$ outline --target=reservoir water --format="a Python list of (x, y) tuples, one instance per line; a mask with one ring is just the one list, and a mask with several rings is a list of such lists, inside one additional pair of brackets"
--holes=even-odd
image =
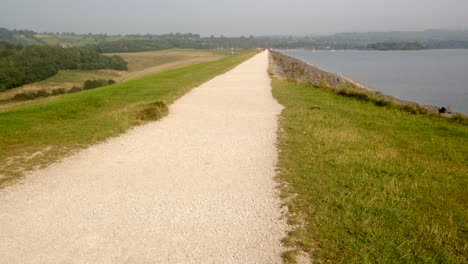
[(297, 50), (282, 50), (285, 54), (317, 66), (328, 71), (356, 80), (374, 89), (399, 98), (424, 104), (439, 106), (450, 106), (452, 110), (468, 114), (468, 50), (432, 50), (410, 51), (318, 51)]

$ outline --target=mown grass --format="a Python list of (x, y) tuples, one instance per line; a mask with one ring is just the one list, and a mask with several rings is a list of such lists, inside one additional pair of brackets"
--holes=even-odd
[(124, 60), (128, 62), (129, 72), (144, 70), (144, 69), (165, 64), (179, 61), (183, 61), (191, 59), (199, 59), (199, 63), (217, 59), (224, 57), (230, 54), (225, 50), (205, 50), (183, 49), (170, 49), (168, 50), (141, 52), (119, 53), (109, 53), (104, 55), (112, 56), (115, 55), (121, 56)]
[(293, 250), (285, 254), (286, 262), (294, 262), (294, 254), (300, 251), (308, 252), (316, 262), (347, 263), (466, 263), (468, 254), (468, 190), (468, 127), (433, 116), (412, 114), (402, 110), (379, 107), (374, 103), (341, 96), (334, 92), (316, 88), (310, 85), (280, 80), (273, 80), (273, 94), (285, 108), (280, 119), (279, 160), (279, 176), (291, 215), (289, 221), (296, 227), (283, 242)]
[(119, 134), (134, 126), (155, 119), (151, 116), (158, 116), (154, 109), (165, 111), (163, 106), (159, 102), (171, 103), (194, 87), (199, 85), (218, 75), (227, 71), (256, 53), (249, 51), (215, 61), (198, 64), (161, 73), (135, 80), (63, 96), (31, 105), (22, 106), (9, 110), (0, 112), (0, 176), (0, 182), (9, 180), (22, 174), (22, 171), (45, 165), (77, 148), (81, 148)]

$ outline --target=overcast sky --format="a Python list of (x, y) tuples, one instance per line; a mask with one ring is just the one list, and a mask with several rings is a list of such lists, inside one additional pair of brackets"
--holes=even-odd
[(0, 26), (12, 29), (31, 29), (36, 31), (61, 32), (122, 34), (139, 33), (151, 33), (156, 34), (176, 32), (187, 33), (198, 33), (204, 35), (215, 35), (236, 36), (284, 34), (291, 35), (317, 34), (356, 31), (420, 30), (425, 29), (468, 29), (468, 0), (291, 0), (123, 0), (0, 0)]

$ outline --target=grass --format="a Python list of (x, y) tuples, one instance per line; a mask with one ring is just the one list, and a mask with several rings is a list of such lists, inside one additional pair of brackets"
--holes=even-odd
[[(448, 117), (437, 115), (436, 113), (432, 113), (427, 109), (423, 107), (416, 104), (406, 103), (399, 103), (395, 102), (390, 99), (385, 99), (378, 96), (370, 92), (359, 91), (352, 87), (343, 87), (340, 89), (333, 89), (338, 95), (343, 96), (350, 97), (362, 101), (370, 102), (377, 106), (384, 107), (391, 109), (404, 111), (409, 113), (414, 114), (430, 115), (435, 117), (437, 116), (441, 118), (448, 118), (449, 121), (460, 123), (458, 124), (468, 125), (468, 117), (460, 113), (457, 113), (453, 115)], [(319, 88), (324, 88), (324, 87), (319, 85)]]
[(198, 63), (210, 61), (222, 58), (228, 55), (227, 51), (202, 50), (184, 49), (170, 49), (168, 50), (144, 52), (122, 53), (110, 53), (106, 55), (118, 55), (128, 62), (129, 71), (123, 74), (118, 80), (121, 81), (138, 78), (149, 74), (166, 70)]
[(0, 176), (0, 182), (4, 182), (21, 175), (23, 171), (37, 168), (46, 165), (75, 150), (120, 134), (133, 126), (138, 125), (161, 116), (160, 110), (164, 112), (164, 105), (171, 103), (194, 87), (199, 85), (218, 75), (224, 73), (256, 53), (249, 51), (211, 62), (203, 63), (168, 71), (135, 80), (59, 97), (44, 102), (23, 106), (0, 112)]
[(468, 211), (468, 126), (431, 116), (410, 113), (402, 109), (379, 107), (373, 101), (364, 101), (339, 95), (335, 92), (316, 88), (310, 85), (280, 80), (273, 80), (273, 94), (285, 108), (280, 119), (279, 147), (280, 151), (278, 166), (280, 180), (283, 184), (282, 190), (291, 214), (289, 220), (295, 227), (283, 242), (292, 249), (284, 255), (285, 262), (294, 262), (294, 256), (302, 251), (310, 254), (316, 262), (349, 263), (466, 263), (468, 254)]
[(178, 49), (168, 49), (170, 50), (155, 51), (143, 52), (121, 53), (110, 53), (106, 55), (118, 55), (128, 62), (129, 71), (136, 71), (143, 70), (147, 68), (161, 65), (173, 62), (196, 58), (201, 60), (198, 62), (203, 62), (203, 59), (208, 60), (214, 59), (218, 59), (227, 55), (228, 55), (226, 51), (223, 52), (211, 50)]

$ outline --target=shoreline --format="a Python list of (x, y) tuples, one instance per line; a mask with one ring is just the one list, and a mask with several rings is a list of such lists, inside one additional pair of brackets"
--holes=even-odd
[[(328, 89), (339, 91), (345, 88), (351, 87), (359, 92), (375, 96), (380, 99), (390, 101), (398, 105), (415, 107), (434, 115), (446, 117), (450, 118), (459, 115), (466, 117), (464, 113), (449, 110), (447, 106), (440, 106), (417, 103), (385, 94), (378, 90), (346, 76), (342, 76), (321, 68), (316, 65), (294, 58), (283, 53), (279, 50), (271, 50), (271, 55), (273, 59), (277, 64), (274, 70), (274, 74), (281, 77), (289, 78), (305, 82), (309, 82), (318, 87), (323, 80), (327, 83)], [(445, 112), (441, 111), (445, 108)]]

